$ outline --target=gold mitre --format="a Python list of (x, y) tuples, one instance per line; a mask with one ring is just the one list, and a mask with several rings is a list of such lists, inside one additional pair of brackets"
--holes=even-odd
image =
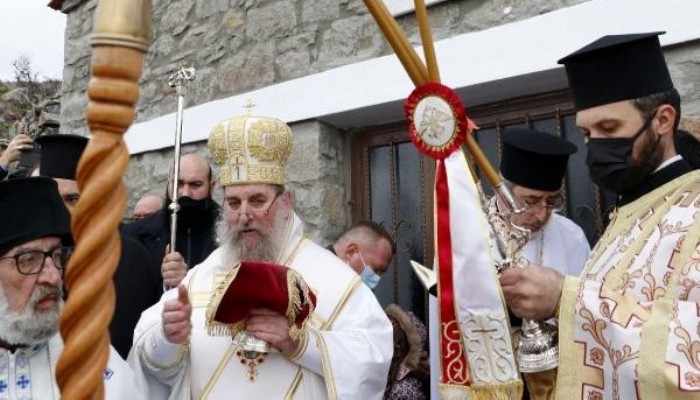
[(216, 125), (212, 130), (209, 137), (208, 146), (213, 159), (219, 170), (219, 184), (225, 186), (237, 184), (260, 183), (285, 185), (285, 169), (293, 144), (293, 135), (290, 127), (284, 122), (276, 118), (245, 115), (236, 116)]

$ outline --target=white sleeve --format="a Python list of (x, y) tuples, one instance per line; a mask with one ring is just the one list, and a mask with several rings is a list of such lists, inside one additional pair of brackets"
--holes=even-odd
[(305, 350), (295, 361), (304, 367), (323, 376), (329, 394), (335, 393), (338, 399), (382, 399), (386, 384), (390, 364), (393, 353), (393, 328), (372, 292), (360, 282), (356, 287), (337, 317), (328, 330), (309, 329), (308, 334), (308, 342)]

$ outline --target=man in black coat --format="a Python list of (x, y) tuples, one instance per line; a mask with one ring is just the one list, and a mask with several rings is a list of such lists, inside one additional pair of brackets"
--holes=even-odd
[(176, 248), (172, 252), (169, 246), (170, 239), (171, 213), (168, 207), (171, 202), (171, 182), (168, 183), (168, 196), (163, 208), (147, 218), (122, 226), (122, 232), (140, 242), (148, 251), (151, 257), (152, 268), (158, 271), (164, 289), (176, 287), (185, 276), (188, 270), (205, 260), (216, 247), (216, 222), (219, 215), (219, 206), (212, 198), (212, 193), (215, 187), (211, 167), (201, 155), (193, 153), (181, 156), (178, 184), (178, 203), (180, 208), (177, 214)]
[[(134, 239), (121, 235), (121, 252), (119, 262), (113, 278), (116, 294), (115, 312), (109, 327), (112, 345), (125, 360), (132, 345), (134, 328), (143, 311), (160, 299), (160, 284), (158, 276), (154, 276), (149, 269), (148, 260), (149, 256), (147, 250)], [(78, 162), (88, 142), (87, 138), (75, 135), (48, 135), (39, 137), (36, 141), (41, 147), (41, 158), (37, 174), (51, 178), (57, 182), (60, 195), (68, 210), (72, 213), (80, 197), (76, 176)]]

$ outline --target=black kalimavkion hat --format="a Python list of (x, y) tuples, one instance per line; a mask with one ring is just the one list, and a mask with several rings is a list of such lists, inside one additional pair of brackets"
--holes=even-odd
[(672, 89), (673, 85), (660, 45), (658, 36), (664, 32), (605, 36), (559, 60), (565, 67), (576, 111), (606, 104), (638, 98)]
[(63, 245), (73, 245), (70, 227), (70, 215), (59, 194), (57, 184), (53, 179), (41, 177), (33, 177), (31, 178), (21, 178), (0, 182), (0, 210), (2, 210), (2, 229), (0, 229), (0, 255), (5, 254), (14, 247), (26, 242), (50, 236), (56, 236), (62, 239)]
[(555, 191), (560, 189), (566, 168), (569, 156), (577, 151), (577, 147), (573, 143), (553, 135), (526, 128), (506, 128), (502, 133), (502, 153), (500, 170), (504, 178), (515, 184), (535, 190)]
[(39, 167), (39, 174), (46, 177), (76, 180), (78, 162), (88, 142), (85, 136), (63, 134), (55, 135), (46, 135), (38, 137), (36, 141), (41, 147), (41, 155)]

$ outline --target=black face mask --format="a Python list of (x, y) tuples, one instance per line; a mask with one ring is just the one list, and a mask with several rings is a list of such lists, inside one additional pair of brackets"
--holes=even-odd
[(214, 200), (209, 197), (199, 200), (195, 200), (189, 197), (184, 196), (178, 198), (178, 203), (180, 208), (177, 214), (178, 222), (178, 227), (192, 227), (203, 226), (212, 222), (212, 216), (216, 209)]
[(655, 168), (656, 161), (653, 156), (657, 148), (660, 139), (658, 135), (654, 144), (647, 153), (643, 155), (642, 159), (638, 164), (632, 157), (632, 151), (635, 142), (647, 129), (654, 117), (655, 113), (644, 124), (636, 134), (629, 138), (611, 139), (589, 139), (587, 143), (587, 163), (591, 179), (600, 186), (617, 194), (625, 194), (639, 185), (650, 175)]

